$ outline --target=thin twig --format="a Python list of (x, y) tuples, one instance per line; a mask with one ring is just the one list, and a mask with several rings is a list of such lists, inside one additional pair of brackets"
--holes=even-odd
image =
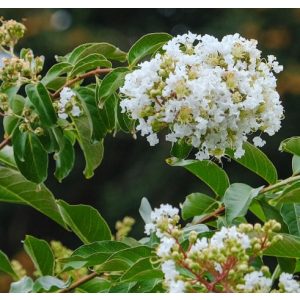
[(84, 74), (78, 76), (71, 80), (67, 81), (64, 85), (64, 86), (59, 89), (54, 93), (51, 95), (53, 98), (57, 98), (64, 87), (68, 87), (73, 85), (75, 83), (81, 80), (89, 77), (98, 75), (103, 74), (105, 74), (111, 72), (112, 70), (111, 68), (107, 68), (103, 69), (97, 68), (97, 69), (90, 71)]
[(5, 138), (0, 144), (0, 150), (4, 148), (7, 144), (8, 146), (9, 141), (10, 143), (11, 137), (9, 136)]
[(98, 275), (98, 273), (96, 272), (92, 272), (92, 273), (83, 277), (76, 281), (68, 287), (60, 290), (59, 289), (58, 293), (68, 293), (70, 292), (84, 283), (92, 279)]

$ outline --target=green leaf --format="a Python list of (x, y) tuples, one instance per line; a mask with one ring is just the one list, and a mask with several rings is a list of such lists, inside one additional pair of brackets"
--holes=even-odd
[(130, 266), (131, 265), (127, 262), (121, 259), (111, 259), (113, 260), (108, 260), (105, 262), (100, 266), (97, 269), (102, 272), (114, 272), (123, 271), (127, 270)]
[(300, 172), (300, 156), (296, 155), (294, 155), (292, 159), (292, 165), (293, 175), (299, 174)]
[(284, 272), (288, 273), (293, 274), (295, 269), (296, 263), (296, 259), (290, 258), (278, 257), (277, 260), (279, 265), (282, 272)]
[(284, 221), (288, 227), (289, 229), (289, 233), (294, 235), (296, 236), (300, 236), (300, 203), (296, 204), (296, 203), (292, 204), (283, 204), (281, 208), (280, 213)]
[(76, 290), (82, 293), (107, 293), (109, 290), (111, 286), (111, 282), (102, 278), (96, 277), (80, 285)]
[(50, 127), (56, 124), (57, 120), (57, 116), (53, 106), (52, 101), (47, 90), (43, 84), (41, 83), (37, 83), (39, 84), (28, 84), (25, 89), (28, 97), (30, 101), (34, 106), (38, 112), (40, 118), (43, 124)]
[(139, 207), (139, 212), (141, 216), (145, 223), (146, 224), (151, 222), (151, 215), (152, 209), (150, 204), (147, 198), (143, 197), (141, 201), (140, 208)]
[(39, 274), (43, 276), (48, 275), (53, 275), (54, 271), (54, 256), (52, 251), (50, 247), (46, 241), (39, 239), (29, 235), (27, 235), (24, 242), (24, 248), (26, 252), (34, 263), (35, 267), (39, 273)]
[(13, 269), (11, 265), (10, 261), (6, 255), (5, 253), (0, 250), (0, 271), (1, 271), (11, 276), (14, 280), (18, 279), (18, 276)]
[(86, 164), (85, 168), (83, 172), (86, 178), (90, 178), (94, 175), (94, 171), (101, 163), (103, 158), (104, 148), (103, 144), (103, 140), (98, 142), (92, 143), (90, 138), (91, 134), (91, 131), (89, 126), (88, 119), (86, 116), (83, 115), (77, 118), (73, 118), (73, 120), (77, 134), (77, 139), (80, 146), (83, 152), (85, 158)]
[(107, 60), (103, 55), (99, 54), (91, 54), (77, 61), (72, 70), (70, 73), (69, 77), (74, 77), (89, 70), (95, 69), (99, 67), (104, 67), (109, 68), (112, 66), (110, 61)]
[(192, 146), (187, 144), (183, 141), (182, 140), (175, 143), (173, 143), (170, 154), (175, 157), (181, 159), (185, 159), (189, 154), (192, 148)]
[(112, 95), (108, 97), (102, 109), (100, 107), (100, 114), (103, 121), (105, 125), (107, 131), (110, 132), (114, 130), (116, 126), (116, 111), (118, 103), (118, 100), (114, 93)]
[(230, 183), (227, 175), (225, 171), (212, 161), (205, 160), (201, 161), (193, 160), (176, 160), (175, 158), (171, 158), (166, 161), (172, 166), (178, 166), (186, 168), (189, 171), (196, 176), (210, 187), (214, 191), (216, 195), (220, 196), (224, 195), (224, 194)]
[(25, 178), (36, 183), (40, 183), (46, 180), (48, 173), (48, 155), (46, 151), (41, 143), (39, 139), (34, 133), (30, 132), (26, 132), (22, 133), (18, 130), (15, 130), (12, 140), (13, 145), (14, 149), (14, 156), (16, 164), (18, 168)]
[(61, 182), (70, 172), (73, 168), (75, 159), (75, 154), (73, 146), (71, 142), (68, 138), (63, 135), (63, 131), (59, 128), (55, 128), (53, 132), (59, 145), (59, 152), (55, 153), (54, 158), (56, 162), (56, 166), (55, 175), (57, 179)]
[(193, 193), (189, 195), (188, 195), (185, 200), (182, 206), (182, 218), (185, 220), (192, 217), (197, 216), (208, 214), (213, 211), (217, 209), (219, 206), (219, 202), (218, 202), (214, 199), (204, 194), (200, 193)]
[(129, 71), (129, 69), (124, 67), (120, 67), (115, 69), (104, 77), (102, 81), (99, 85), (96, 92), (96, 97), (100, 104), (101, 105), (103, 105), (108, 97), (109, 97), (113, 94), (124, 84), (124, 80), (126, 75)]
[(152, 255), (152, 248), (151, 248), (147, 246), (136, 246), (138, 247), (134, 247), (121, 250), (113, 254), (109, 259), (109, 260), (116, 259), (121, 259), (125, 261), (130, 265), (140, 259), (144, 257), (148, 257)]
[(111, 233), (109, 228), (105, 221), (97, 210), (90, 206), (86, 205), (70, 205), (65, 202), (61, 200), (58, 203), (61, 213), (66, 223), (70, 228), (85, 244), (90, 243), (96, 241), (107, 240), (111, 240)]
[(0, 201), (4, 202), (22, 204), (28, 205), (34, 208), (49, 217), (56, 222), (65, 228), (65, 225), (61, 216), (55, 199), (51, 192), (43, 185), (38, 185), (32, 182), (27, 180), (17, 171), (4, 167), (0, 167)]
[(270, 185), (276, 182), (278, 178), (277, 172), (275, 167), (269, 159), (263, 152), (253, 145), (247, 142), (243, 143), (243, 149), (245, 150), (245, 154), (239, 159), (234, 158), (233, 150), (227, 150), (227, 154), (233, 159), (240, 164), (244, 166), (258, 175), (268, 182)]
[(8, 292), (13, 293), (27, 293), (32, 291), (34, 283), (32, 279), (30, 277), (26, 276), (20, 280), (11, 284), (10, 291)]
[(66, 288), (69, 284), (68, 282), (66, 283), (63, 281), (55, 277), (51, 276), (41, 276), (43, 277), (39, 277), (34, 283), (32, 290), (33, 293), (44, 292), (54, 292), (60, 289), (62, 289)]
[(14, 158), (13, 147), (7, 145), (7, 146), (0, 150), (0, 163), (15, 169), (16, 168), (16, 164)]
[(73, 68), (72, 64), (71, 64), (67, 62), (63, 62), (56, 64), (51, 67), (45, 76), (41, 81), (45, 86), (47, 86), (56, 79), (63, 74), (68, 73)]
[(79, 60), (91, 54), (99, 54), (103, 55), (106, 59), (119, 61), (124, 62), (126, 61), (126, 53), (122, 51), (118, 48), (115, 46), (108, 43), (88, 43), (79, 46), (72, 51), (68, 58), (68, 61), (73, 64)]
[(222, 200), (225, 206), (225, 214), (226, 220), (230, 225), (234, 219), (238, 217), (242, 217), (245, 216), (250, 205), (252, 200), (257, 196), (262, 187), (254, 189), (252, 187), (242, 183), (234, 183), (227, 189)]
[(300, 156), (300, 137), (293, 137), (286, 139), (280, 143), (279, 150), (282, 151), (290, 153), (296, 155)]
[(271, 200), (270, 203), (275, 205), (282, 204), (287, 204), (300, 203), (300, 183), (298, 182), (286, 187), (279, 196), (276, 197)]
[(130, 49), (127, 57), (129, 65), (134, 65), (146, 56), (150, 55), (156, 51), (172, 38), (172, 36), (166, 33), (153, 33), (145, 35), (138, 40)]
[(265, 250), (263, 254), (267, 256), (283, 257), (292, 258), (300, 258), (300, 238), (289, 234), (280, 233), (283, 239), (273, 244), (267, 249)]

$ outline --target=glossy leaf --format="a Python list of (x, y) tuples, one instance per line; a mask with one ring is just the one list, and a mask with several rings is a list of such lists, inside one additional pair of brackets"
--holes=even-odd
[(200, 193), (193, 193), (189, 195), (188, 195), (185, 200), (182, 206), (182, 218), (185, 220), (192, 217), (197, 216), (199, 216), (207, 214), (215, 210), (219, 207), (219, 203), (214, 199), (204, 194)]
[(0, 163), (15, 169), (16, 168), (16, 164), (14, 158), (13, 147), (7, 145), (7, 146), (0, 150)]
[(281, 142), (279, 149), (281, 151), (287, 152), (292, 154), (300, 156), (300, 137), (290, 137), (292, 138), (285, 139), (285, 140)]
[(60, 215), (59, 210), (54, 197), (50, 191), (43, 185), (38, 185), (26, 179), (17, 171), (4, 167), (0, 167), (0, 202), (14, 203), (28, 205), (34, 208), (47, 216), (62, 226), (65, 227), (63, 220)]
[(71, 64), (67, 62), (62, 62), (57, 64), (56, 64), (51, 67), (45, 76), (41, 81), (45, 86), (47, 86), (56, 79), (63, 74), (67, 73), (72, 70), (73, 67), (72, 64)]
[(34, 133), (30, 132), (26, 132), (22, 133), (18, 130), (15, 130), (12, 141), (14, 149), (14, 156), (16, 164), (21, 173), (29, 180), (36, 183), (41, 183), (46, 180), (48, 173), (48, 155), (46, 151), (41, 143), (39, 139)]
[(18, 276), (13, 269), (11, 265), (10, 261), (6, 255), (7, 254), (3, 253), (0, 249), (0, 271), (1, 271), (11, 276), (14, 280), (18, 279)]
[(10, 289), (9, 293), (27, 293), (32, 291), (34, 283), (32, 279), (30, 277), (26, 276), (24, 276), (21, 280), (12, 283)]
[(77, 61), (69, 75), (70, 77), (74, 77), (78, 75), (97, 68), (100, 67), (110, 68), (112, 63), (108, 61), (103, 55), (97, 54), (91, 54)]
[(233, 150), (228, 150), (227, 153), (229, 156), (240, 164), (244, 166), (258, 175), (268, 182), (270, 185), (276, 182), (278, 178), (277, 171), (274, 165), (269, 159), (263, 152), (253, 145), (247, 142), (243, 143), (243, 149), (245, 150), (245, 154), (239, 159), (234, 158)]
[(58, 201), (58, 203), (60, 210), (65, 222), (68, 226), (85, 244), (90, 243), (96, 241), (107, 240), (111, 240), (111, 233), (109, 228), (107, 224), (98, 211), (94, 208), (90, 206), (86, 205), (70, 205), (63, 201)]
[(57, 121), (57, 117), (56, 113), (52, 104), (52, 101), (47, 90), (42, 83), (37, 83), (39, 84), (28, 84), (25, 89), (28, 97), (38, 112), (40, 118), (43, 124), (47, 126), (51, 126), (55, 125)]
[(283, 204), (280, 211), (282, 217), (289, 229), (289, 233), (294, 235), (296, 236), (300, 236), (300, 203), (295, 203), (291, 204)]
[(242, 183), (234, 183), (227, 189), (222, 200), (225, 206), (225, 214), (226, 220), (230, 225), (234, 219), (238, 217), (242, 217), (245, 216), (250, 205), (252, 200), (257, 196), (262, 187), (254, 189), (250, 186)]
[(111, 282), (102, 278), (96, 277), (80, 285), (76, 290), (82, 293), (104, 293), (108, 292), (111, 286)]
[(192, 149), (192, 146), (187, 144), (183, 141), (179, 141), (175, 143), (173, 143), (170, 154), (175, 157), (180, 159), (184, 159), (187, 158)]
[(116, 68), (105, 76), (97, 89), (96, 96), (97, 100), (99, 101), (100, 105), (103, 105), (108, 97), (109, 97), (113, 94), (123, 85), (126, 74), (129, 72), (129, 69), (124, 67), (119, 67), (121, 68)]
[(227, 175), (225, 171), (212, 161), (205, 160), (201, 161), (193, 160), (176, 160), (175, 158), (171, 158), (166, 161), (172, 166), (178, 166), (183, 167), (189, 171), (196, 176), (210, 187), (214, 191), (216, 195), (221, 196), (225, 193), (226, 190), (229, 186), (229, 180)]
[(293, 175), (299, 174), (300, 172), (300, 156), (296, 155), (294, 155), (292, 159), (292, 165)]
[(150, 55), (156, 51), (172, 38), (172, 36), (166, 33), (152, 33), (143, 36), (131, 47), (128, 53), (128, 61), (129, 65), (134, 65), (137, 63), (146, 56)]
[(52, 251), (50, 247), (46, 241), (39, 239), (29, 235), (27, 235), (24, 242), (24, 248), (26, 252), (29, 256), (33, 262), (35, 266), (40, 275), (44, 276), (47, 275), (53, 275), (54, 269), (54, 256)]

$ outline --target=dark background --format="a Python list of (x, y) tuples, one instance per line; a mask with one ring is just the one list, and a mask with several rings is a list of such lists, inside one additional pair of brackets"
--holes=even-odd
[[(284, 71), (279, 77), (279, 89), (285, 109), (286, 118), (283, 122), (283, 127), (277, 135), (267, 139), (268, 143), (263, 149), (277, 166), (280, 178), (291, 175), (291, 157), (278, 151), (279, 142), (286, 137), (300, 134), (299, 122), (300, 116), (300, 9), (295, 9), (0, 9), (0, 14), (6, 19), (13, 18), (17, 20), (26, 19), (27, 33), (18, 46), (32, 48), (36, 55), (46, 55), (46, 71), (54, 62), (54, 55), (64, 55), (81, 43), (107, 41), (126, 51), (142, 35), (152, 32), (167, 32), (173, 35), (185, 33), (190, 31), (201, 34), (211, 34), (218, 37), (237, 32), (246, 37), (257, 39), (264, 55), (274, 54), (284, 66)], [(139, 136), (137, 142), (128, 135), (119, 134), (114, 138), (110, 136), (105, 139), (105, 153), (102, 165), (97, 169), (93, 178), (87, 181), (82, 174), (84, 163), (82, 155), (77, 151), (76, 165), (69, 177), (60, 184), (53, 178), (53, 165), (51, 169), (47, 185), (57, 197), (72, 203), (80, 203), (89, 204), (97, 208), (112, 227), (116, 221), (126, 215), (135, 217), (137, 222), (132, 234), (139, 239), (143, 233), (143, 225), (138, 213), (141, 197), (146, 196), (153, 206), (168, 202), (177, 205), (191, 192), (209, 192), (201, 182), (182, 168), (173, 168), (164, 163), (169, 154), (170, 143), (161, 143), (155, 147), (149, 147), (144, 138)], [(28, 207), (0, 203), (0, 249), (12, 256), (16, 256), (22, 247), (21, 241), (27, 233), (48, 240), (57, 239), (72, 248), (79, 245), (78, 239), (71, 233), (65, 231), (46, 217)], [(265, 183), (261, 180), (236, 164), (224, 162), (224, 167), (229, 174), (232, 182), (245, 182), (256, 187)]]

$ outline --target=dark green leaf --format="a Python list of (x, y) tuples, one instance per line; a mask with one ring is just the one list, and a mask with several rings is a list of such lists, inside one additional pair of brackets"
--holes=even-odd
[(76, 290), (80, 291), (78, 292), (91, 293), (104, 293), (108, 292), (111, 286), (111, 282), (102, 278), (96, 277), (80, 285)]
[(15, 169), (16, 168), (16, 164), (14, 158), (13, 147), (7, 145), (7, 146), (0, 150), (0, 163)]
[(46, 241), (39, 239), (29, 235), (27, 235), (24, 242), (24, 248), (26, 252), (34, 263), (35, 267), (39, 273), (39, 274), (43, 276), (48, 275), (53, 275), (54, 271), (54, 256), (52, 251), (50, 247)]
[(245, 154), (241, 158), (237, 159), (234, 158), (233, 150), (228, 150), (227, 153), (228, 155), (240, 164), (244, 166), (252, 171), (264, 179), (269, 183), (272, 184), (276, 182), (278, 178), (276, 169), (272, 162), (268, 158), (263, 152), (253, 145), (247, 142), (243, 143), (243, 149), (245, 150)]
[(153, 33), (145, 35), (138, 40), (130, 49), (127, 57), (129, 65), (134, 65), (146, 56), (150, 55), (156, 51), (172, 38), (172, 36), (166, 33)]
[(296, 259), (290, 258), (278, 257), (277, 260), (279, 265), (282, 272), (284, 272), (288, 273), (293, 274), (295, 269), (296, 263)]
[(242, 217), (246, 214), (248, 209), (251, 202), (258, 194), (262, 187), (254, 189), (252, 187), (242, 183), (234, 183), (227, 189), (222, 200), (225, 206), (225, 214), (226, 220), (230, 225), (234, 219), (238, 217)]
[(18, 279), (18, 276), (13, 269), (11, 265), (10, 261), (6, 255), (7, 254), (3, 253), (0, 249), (0, 271), (1, 271), (11, 276), (14, 280)]
[(43, 124), (47, 126), (51, 126), (55, 125), (57, 121), (57, 117), (56, 113), (52, 104), (52, 101), (47, 90), (42, 83), (37, 83), (39, 84), (28, 84), (26, 87), (26, 93), (29, 99), (36, 109)]
[(121, 87), (123, 85), (126, 74), (129, 72), (128, 68), (122, 67), (113, 70), (113, 71), (109, 73), (105, 76), (97, 89), (96, 96), (98, 102), (99, 100), (99, 104), (102, 105), (105, 103), (106, 99), (116, 92), (120, 86)]
[(192, 148), (192, 146), (187, 144), (183, 141), (182, 140), (173, 144), (172, 147), (170, 154), (175, 157), (180, 159), (184, 159), (187, 158)]
[(109, 228), (107, 224), (98, 211), (92, 207), (87, 205), (70, 205), (63, 201), (57, 201), (60, 208), (61, 214), (64, 218), (65, 222), (76, 235), (85, 243), (90, 243), (96, 241), (107, 240), (111, 240), (111, 233)]
[(52, 82), (56, 79), (63, 74), (68, 73), (73, 67), (70, 63), (66, 62), (62, 62), (57, 64), (56, 64), (51, 67), (45, 76), (41, 81), (45, 86), (49, 86), (47, 85)]
[(296, 203), (292, 204), (283, 204), (281, 208), (280, 213), (284, 221), (288, 227), (289, 229), (289, 233), (294, 235), (296, 236), (300, 236), (300, 203), (296, 204)]
[(48, 173), (48, 155), (40, 141), (38, 137), (34, 133), (30, 132), (26, 132), (22, 133), (18, 130), (15, 130), (12, 141), (14, 149), (14, 156), (16, 164), (18, 168), (24, 176), (27, 179), (36, 183), (40, 183), (46, 180)]
[(182, 218), (185, 220), (192, 217), (197, 216), (199, 216), (207, 214), (215, 210), (219, 207), (219, 203), (214, 199), (204, 194), (200, 193), (193, 193), (189, 195), (188, 195), (185, 200), (182, 206)]
[(103, 67), (110, 68), (112, 63), (108, 61), (103, 55), (99, 54), (91, 54), (77, 61), (69, 75), (70, 77), (74, 77), (87, 71), (98, 68), (99, 67)]
[(60, 215), (59, 210), (54, 197), (48, 189), (43, 185), (38, 185), (32, 182), (27, 180), (17, 171), (10, 169), (11, 168), (0, 167), (0, 201), (5, 202), (12, 203), (23, 204), (31, 206), (42, 213), (49, 217), (62, 226), (65, 227), (63, 220)]
[(176, 160), (175, 158), (170, 158), (166, 162), (172, 166), (179, 166), (185, 168), (204, 182), (214, 191), (216, 195), (221, 196), (224, 194), (230, 183), (227, 175), (225, 171), (213, 162), (206, 160), (201, 161), (193, 160)]

